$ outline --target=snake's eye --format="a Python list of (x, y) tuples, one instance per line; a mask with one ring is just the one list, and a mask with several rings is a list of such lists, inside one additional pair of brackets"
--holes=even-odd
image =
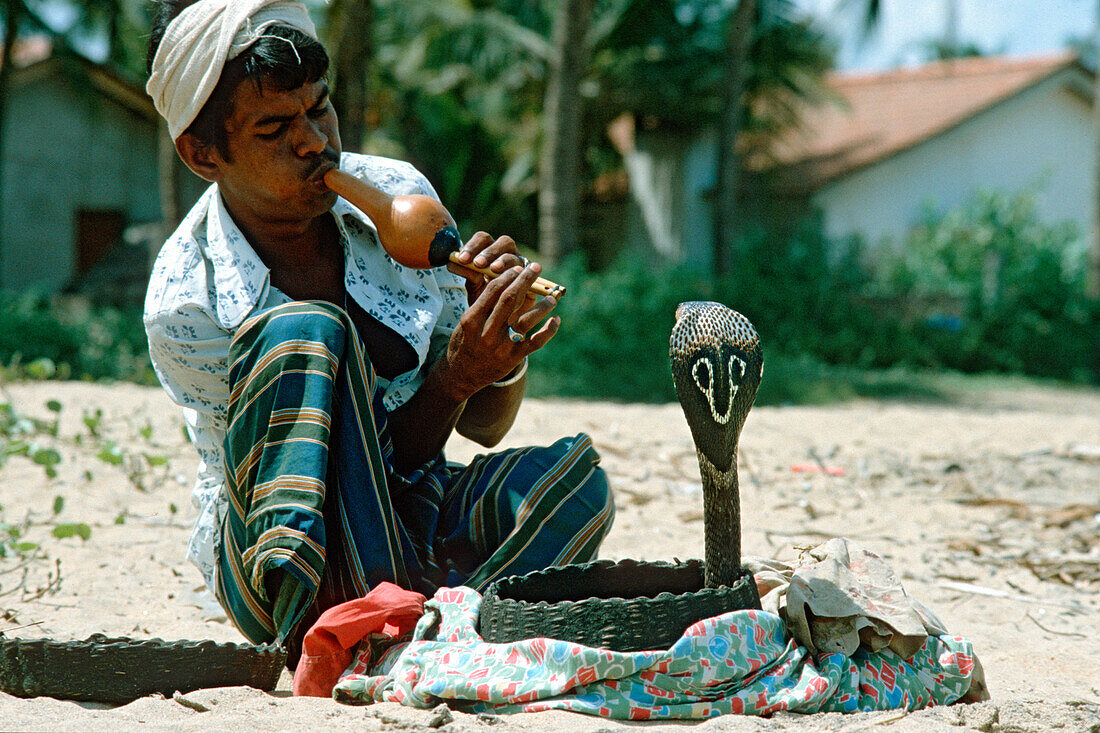
[(704, 358), (696, 361), (692, 368), (692, 375), (697, 385), (702, 392), (707, 395), (709, 400), (712, 387), (712, 368), (710, 362)]
[(731, 355), (730, 357), (728, 366), (730, 378), (732, 382), (739, 383), (745, 377), (746, 366), (745, 362), (736, 355)]

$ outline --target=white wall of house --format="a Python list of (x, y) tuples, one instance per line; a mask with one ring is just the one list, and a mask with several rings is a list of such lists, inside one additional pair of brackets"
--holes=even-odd
[(708, 270), (712, 261), (713, 217), (710, 193), (716, 184), (716, 133), (712, 130), (703, 130), (693, 136), (667, 135), (660, 132), (638, 134), (635, 150), (624, 159), (630, 181), (633, 206), (627, 217), (626, 235), (628, 243), (645, 245), (662, 260), (677, 262), (687, 260)]
[[(5, 127), (3, 180), (0, 184), (0, 204), (3, 214), (0, 230), (0, 288), (20, 290), (35, 288), (50, 292), (65, 286), (77, 273), (77, 224), (79, 212), (121, 211), (127, 225), (160, 220), (157, 167), (157, 129), (155, 120), (128, 108), (97, 89), (77, 72), (67, 72), (61, 64), (44, 63), (15, 74)], [(181, 175), (183, 204), (189, 207), (205, 185), (189, 172)]]
[(960, 206), (982, 189), (1015, 193), (1035, 186), (1040, 218), (1048, 223), (1075, 221), (1082, 236), (1087, 236), (1092, 215), (1096, 154), (1089, 102), (1066, 86), (1070, 81), (1088, 85), (1085, 75), (1077, 69), (1067, 69), (1030, 89), (965, 121), (960, 125), (921, 144), (830, 183), (812, 197), (815, 204), (823, 210), (826, 233), (836, 239), (859, 233), (871, 247), (886, 240), (900, 242), (928, 205), (941, 212)]
[[(826, 234), (837, 240), (859, 233), (871, 247), (889, 240), (900, 242), (929, 205), (940, 213), (963, 204), (981, 189), (1014, 193), (1034, 187), (1041, 219), (1050, 223), (1074, 222), (1084, 241), (1091, 223), (1096, 155), (1090, 108), (1091, 79), (1078, 68), (1068, 68), (1046, 80), (928, 140), (829, 183), (813, 195), (812, 203), (822, 211)], [(716, 183), (716, 137), (713, 130), (700, 130), (696, 135), (682, 136), (638, 131), (633, 152), (626, 157), (633, 201), (627, 217), (627, 241), (669, 261), (686, 261), (708, 270), (711, 264), (713, 223), (711, 193)]]

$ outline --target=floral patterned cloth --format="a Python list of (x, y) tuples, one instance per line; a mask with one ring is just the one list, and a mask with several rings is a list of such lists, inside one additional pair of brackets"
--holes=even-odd
[[(181, 407), (200, 460), (192, 500), (199, 514), (186, 552), (211, 588), (226, 508), (223, 443), (229, 390), (227, 357), (231, 338), (239, 325), (249, 317), (292, 300), (270, 283), (269, 271), (229, 215), (214, 184), (201, 197), (163, 247), (155, 263), (146, 297), (144, 318), (153, 366), (168, 395)], [(443, 350), (467, 305), (463, 280), (444, 269), (412, 270), (395, 263), (380, 245), (373, 222), (341, 198), (333, 208), (345, 255), (345, 291), (370, 315), (404, 337), (416, 352), (419, 366), (384, 385), (384, 404), (389, 411), (408, 400), (420, 385), (427, 368)], [(392, 195), (420, 193), (438, 198), (426, 178), (407, 163), (378, 157), (343, 154), (340, 167)]]
[(391, 648), (374, 667), (369, 667), (369, 651), (353, 661), (334, 689), (334, 698), (350, 704), (384, 700), (427, 709), (443, 701), (470, 711), (504, 713), (561, 709), (618, 719), (672, 719), (706, 718), (729, 713), (764, 715), (785, 709), (794, 712), (848, 712), (916, 708), (953, 703), (967, 692), (975, 666), (970, 642), (952, 635), (932, 636), (907, 660), (887, 648), (875, 653), (860, 649), (849, 656), (834, 652), (812, 653), (789, 635), (779, 615), (751, 610), (733, 612), (695, 623), (669, 650), (619, 653), (543, 638), (507, 644), (488, 644), (477, 635), (476, 624), (481, 598), (473, 589), (461, 587), (440, 590), (428, 604), (410, 642)]

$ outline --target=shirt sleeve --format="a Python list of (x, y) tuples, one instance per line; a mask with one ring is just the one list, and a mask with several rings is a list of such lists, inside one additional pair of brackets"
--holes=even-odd
[(171, 399), (183, 408), (224, 416), (229, 394), (228, 373), (228, 354), (230, 335), (197, 306), (180, 306), (171, 311), (147, 315), (145, 322), (150, 358), (157, 375)]
[(208, 587), (213, 587), (214, 567), (219, 541), (217, 530), (221, 522), (222, 489), (224, 484), (224, 460), (222, 446), (229, 391), (227, 362), (230, 337), (201, 307), (187, 305), (170, 311), (146, 315), (145, 324), (153, 367), (169, 397), (181, 407), (188, 432), (200, 459), (191, 500), (198, 514), (187, 548), (187, 556), (200, 570)]

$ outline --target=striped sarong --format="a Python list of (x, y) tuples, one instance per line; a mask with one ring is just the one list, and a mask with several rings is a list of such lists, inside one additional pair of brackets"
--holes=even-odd
[(606, 478), (587, 434), (564, 438), (547, 447), (520, 448), (477, 457), (469, 466), (448, 465), (442, 454), (406, 476), (395, 472), (391, 464), (392, 447), (376, 376), (349, 316), (333, 304), (309, 301), (278, 306), (244, 322), (233, 339), (230, 354), (230, 395), (225, 446), (229, 510), (223, 524), (215, 594), (236, 626), (254, 643), (277, 641), (292, 647), (316, 617), (330, 606), (360, 597), (383, 580), (431, 596), (438, 587), (465, 585), (479, 590), (500, 577), (593, 558), (611, 525), (614, 511)]

